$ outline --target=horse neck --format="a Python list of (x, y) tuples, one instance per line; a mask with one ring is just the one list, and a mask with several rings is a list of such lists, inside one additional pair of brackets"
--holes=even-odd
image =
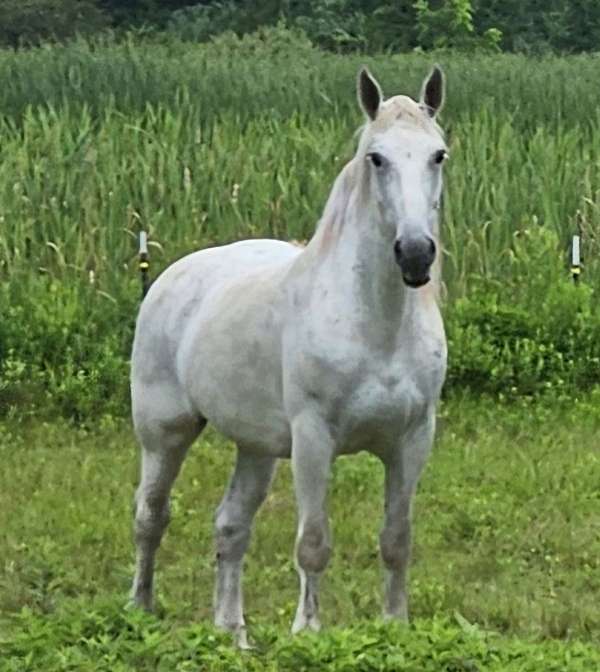
[(417, 300), (417, 293), (408, 291), (403, 281), (393, 253), (393, 241), (385, 239), (376, 220), (377, 209), (365, 195), (366, 183), (361, 160), (355, 158), (344, 169), (337, 179), (317, 230), (306, 251), (311, 258), (311, 274), (322, 282), (330, 285), (329, 295), (346, 308), (348, 320), (358, 320), (363, 336), (382, 344), (395, 340), (401, 323)]

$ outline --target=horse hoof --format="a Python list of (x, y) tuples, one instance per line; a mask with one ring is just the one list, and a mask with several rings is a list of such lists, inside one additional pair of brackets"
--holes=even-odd
[(408, 614), (406, 609), (401, 610), (394, 612), (385, 612), (383, 615), (383, 620), (386, 622), (391, 622), (408, 623)]
[(310, 616), (308, 617), (303, 614), (301, 615), (297, 615), (292, 626), (291, 632), (294, 636), (304, 630), (311, 630), (314, 632), (319, 632), (321, 629), (321, 624), (319, 618), (316, 616)]
[(248, 639), (246, 629), (245, 627), (241, 627), (235, 631), (234, 635), (236, 643), (237, 648), (240, 650), (247, 651), (254, 650), (255, 646), (250, 643)]
[(125, 609), (128, 611), (138, 610), (142, 610), (148, 613), (153, 613), (153, 604), (151, 599), (147, 599), (138, 597), (132, 597), (126, 602)]
[(215, 622), (215, 627), (231, 634), (236, 647), (240, 650), (252, 650), (255, 648), (249, 641), (245, 625), (233, 624), (221, 621), (217, 619)]

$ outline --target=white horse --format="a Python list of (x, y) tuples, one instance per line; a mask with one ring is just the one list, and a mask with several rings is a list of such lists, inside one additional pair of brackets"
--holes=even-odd
[(137, 568), (133, 585), (134, 604), (151, 609), (154, 557), (169, 518), (169, 494), (189, 446), (209, 422), (238, 445), (237, 462), (229, 487), (215, 515), (217, 572), (215, 596), (215, 624), (234, 633), (240, 646), (247, 646), (241, 588), (243, 557), (247, 547), (254, 515), (267, 494), (278, 458), (291, 458), (298, 513), (295, 559), (300, 579), (300, 598), (292, 630), (319, 629), (318, 583), (332, 553), (326, 502), (331, 464), (338, 455), (367, 450), (379, 457), (385, 466), (385, 515), (379, 544), (386, 573), (384, 604), (385, 617), (407, 618), (406, 580), (410, 549), (411, 500), (433, 440), (436, 407), (446, 371), (446, 342), (437, 300), (438, 212), (442, 189), (442, 164), (448, 152), (435, 118), (443, 102), (444, 76), (436, 66), (425, 81), (419, 103), (404, 95), (383, 101), (379, 85), (365, 67), (358, 74), (358, 99), (367, 117), (356, 154), (337, 178), (316, 233), (304, 249), (276, 240), (251, 240), (195, 252), (172, 264), (153, 284), (139, 312), (132, 358), (132, 396), (135, 431), (142, 447), (141, 482), (136, 494), (135, 539), (137, 547)]

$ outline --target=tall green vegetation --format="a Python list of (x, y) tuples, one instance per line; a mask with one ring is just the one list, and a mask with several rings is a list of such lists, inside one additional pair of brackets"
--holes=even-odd
[[(303, 240), (311, 235), (335, 176), (354, 151), (354, 131), (362, 121), (354, 98), (354, 77), (363, 57), (331, 55), (317, 50), (300, 34), (275, 27), (241, 38), (229, 35), (200, 46), (175, 40), (78, 43), (19, 52), (0, 52), (0, 77), (6, 84), (0, 91), (0, 312), (0, 404), (3, 412), (46, 405), (79, 419), (101, 412), (126, 411), (128, 355), (139, 293), (135, 259), (137, 233), (142, 227), (150, 232), (153, 274), (187, 251), (254, 235)], [(600, 127), (594, 83), (599, 63), (595, 57), (529, 59), (521, 56), (442, 56), (448, 79), (448, 101), (443, 120), (451, 147), (444, 212), (446, 311), (451, 350), (448, 390), (467, 387), (496, 394), (537, 394), (548, 388), (569, 393), (595, 385), (600, 361), (600, 321), (595, 306), (600, 269), (597, 262), (598, 194), (600, 187)], [(415, 93), (432, 59), (415, 54), (367, 59), (389, 93), (401, 91)], [(586, 272), (579, 288), (570, 282), (566, 257), (571, 234), (583, 230)]]

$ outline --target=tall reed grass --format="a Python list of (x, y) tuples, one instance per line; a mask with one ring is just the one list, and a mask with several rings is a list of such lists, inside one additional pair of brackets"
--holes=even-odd
[[(300, 239), (310, 237), (336, 174), (354, 153), (353, 132), (361, 120), (358, 111), (326, 117), (306, 115), (300, 109), (284, 120), (261, 115), (242, 122), (236, 110), (224, 110), (219, 117), (205, 122), (201, 108), (181, 100), (147, 106), (144, 111), (126, 116), (111, 104), (94, 117), (88, 107), (28, 108), (17, 125), (5, 118), (0, 123), (1, 160), (0, 165), (0, 270), (7, 280), (32, 270), (74, 282), (87, 282), (91, 276), (101, 290), (111, 293), (123, 282), (123, 273), (133, 272), (137, 230), (147, 228), (154, 246), (153, 263), (157, 269), (188, 250), (243, 237), (269, 236)], [(586, 232), (587, 260), (595, 279), (595, 266), (590, 247), (595, 251), (600, 181), (600, 127), (540, 126), (528, 133), (516, 128), (506, 114), (493, 115), (486, 109), (451, 122), (451, 159), (447, 167), (443, 231), (446, 251), (445, 278), (454, 293), (465, 293), (471, 274), (502, 278), (516, 233), (527, 228), (543, 226), (554, 230), (566, 250), (571, 234), (582, 226)]]
[(130, 117), (144, 112), (148, 105), (162, 104), (175, 111), (189, 103), (199, 110), (204, 123), (220, 117), (224, 111), (234, 111), (242, 121), (264, 115), (281, 120), (299, 112), (308, 118), (355, 115), (354, 80), (359, 65), (365, 62), (372, 66), (387, 92), (418, 90), (424, 71), (436, 60), (442, 64), (450, 81), (446, 118), (452, 121), (487, 109), (493, 116), (505, 116), (518, 129), (534, 130), (540, 125), (588, 126), (596, 123), (599, 56), (592, 55), (534, 58), (518, 55), (499, 54), (474, 56), (452, 53), (387, 55), (368, 57), (357, 55), (340, 56), (312, 48), (307, 41), (283, 30), (272, 30), (263, 34), (246, 36), (243, 40), (228, 34), (209, 43), (196, 45), (171, 39), (148, 42), (133, 37), (117, 42), (107, 38), (92, 42), (80, 41), (64, 46), (49, 46), (27, 51), (0, 51), (0, 114), (18, 121), (28, 107), (78, 108), (85, 105), (95, 116), (111, 106)]

